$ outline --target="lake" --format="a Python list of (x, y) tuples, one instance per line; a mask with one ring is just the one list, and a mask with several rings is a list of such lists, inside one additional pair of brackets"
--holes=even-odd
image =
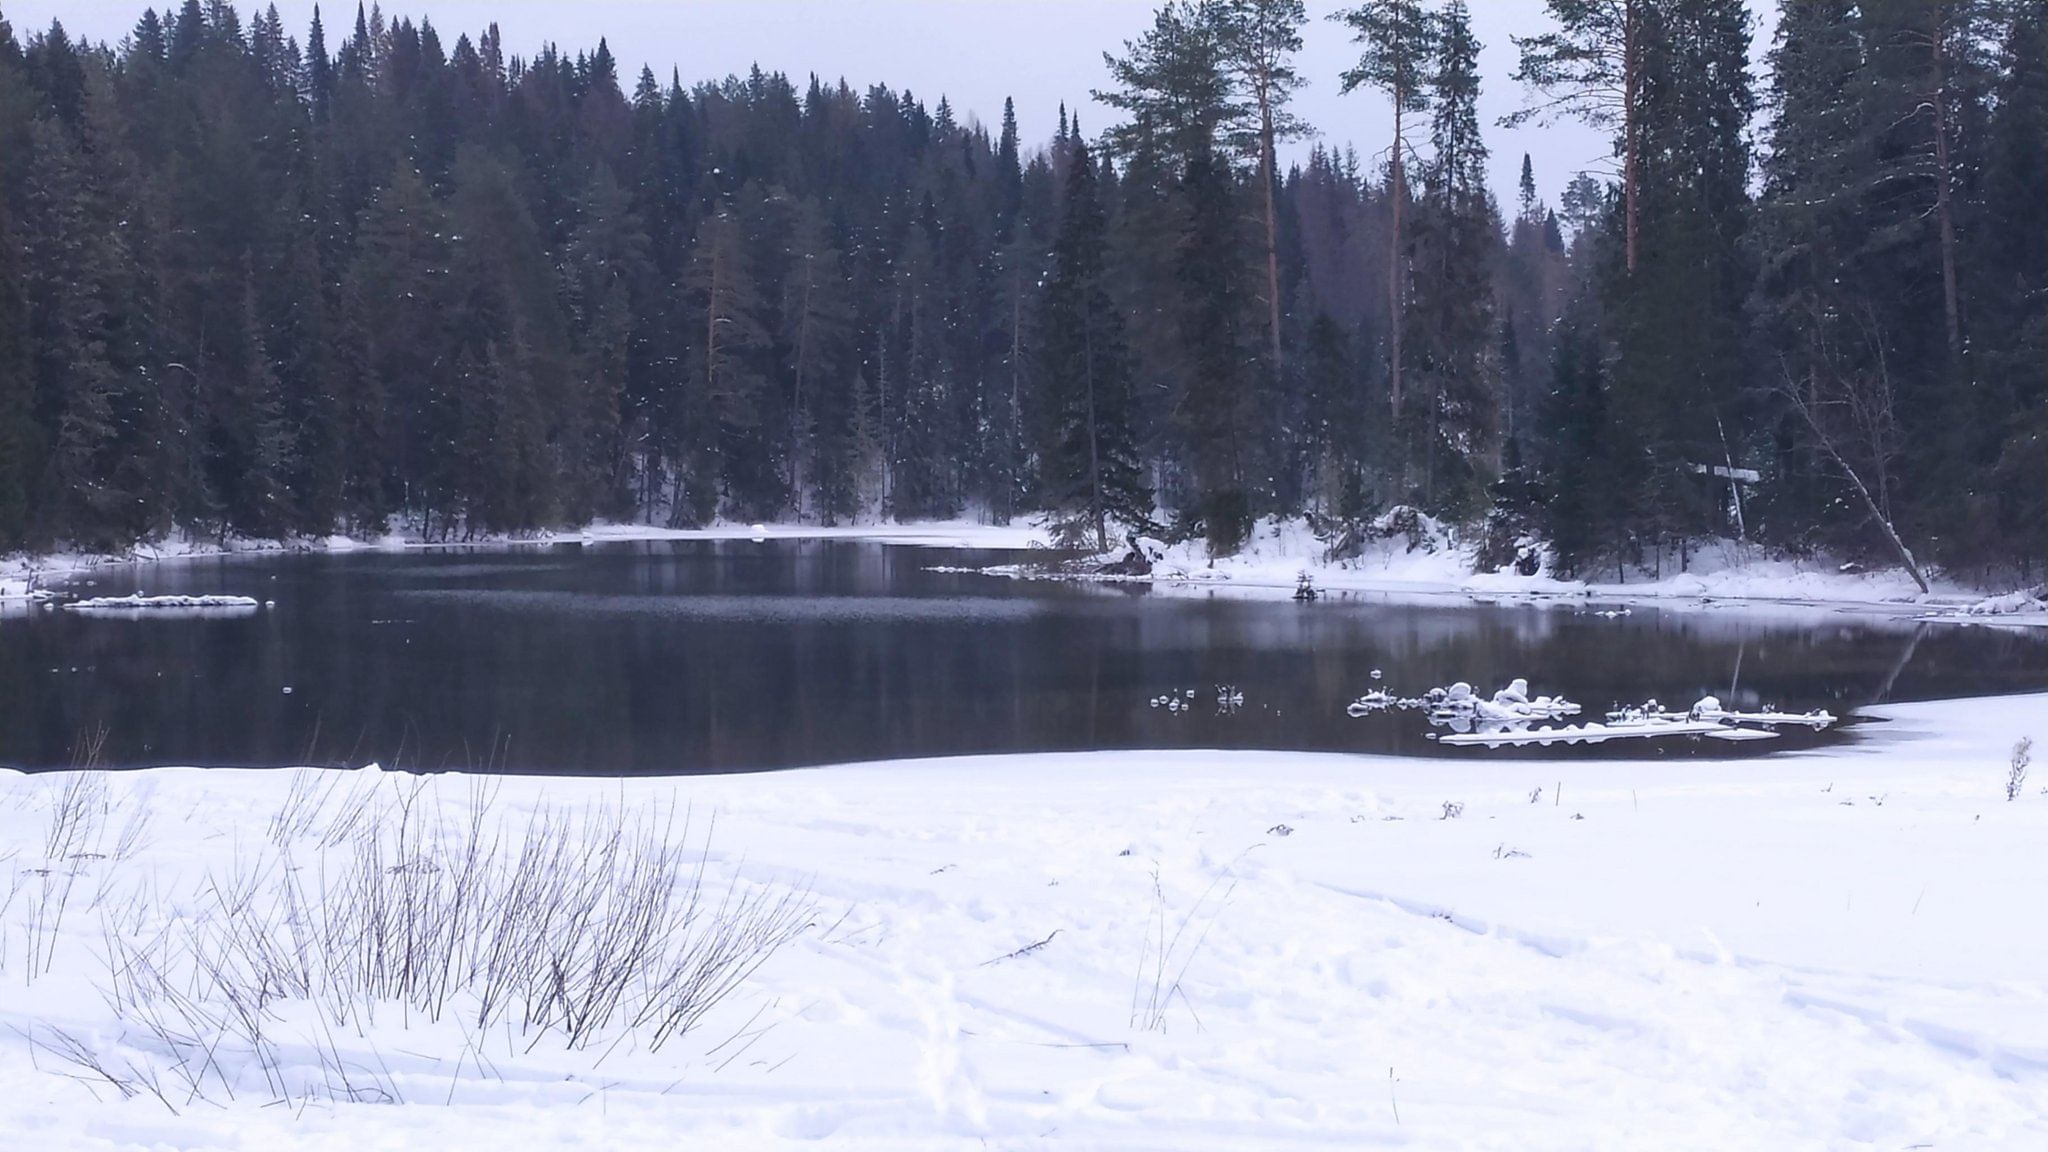
[[(82, 734), (104, 731), (104, 761), (115, 766), (336, 764), (592, 773), (701, 773), (904, 757), (1091, 749), (1209, 747), (1490, 755), (1436, 748), (1412, 712), (1348, 718), (1345, 704), (1375, 686), (1411, 694), (1461, 678), (1489, 691), (1517, 675), (1597, 711), (1653, 697), (1680, 708), (1711, 692), (1730, 705), (1846, 710), (1869, 702), (2037, 690), (2048, 684), (2048, 640), (2015, 630), (1931, 625), (1829, 609), (1643, 608), (1615, 618), (1582, 603), (1478, 604), (1461, 597), (1340, 596), (1309, 604), (1179, 589), (1015, 579), (949, 570), (1016, 562), (1018, 553), (783, 539), (598, 543), (221, 558), (107, 569), (67, 587), (83, 595), (233, 593), (275, 603), (255, 612), (146, 618), (21, 609), (0, 620), (0, 763), (33, 769), (67, 766)], [(1755, 747), (1715, 745), (1676, 754), (1754, 755)], [(1223, 685), (1242, 693), (1242, 704), (1218, 705)]]

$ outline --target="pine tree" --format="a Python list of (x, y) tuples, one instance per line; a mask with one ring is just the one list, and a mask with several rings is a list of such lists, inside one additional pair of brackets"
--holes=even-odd
[[(1648, 24), (1655, 14), (1657, 0), (1545, 0), (1557, 30), (1532, 37), (1515, 37), (1521, 60), (1513, 79), (1542, 94), (1540, 102), (1502, 119), (1509, 127), (1532, 121), (1546, 125), (1562, 115), (1616, 132), (1615, 155), (1620, 158), (1625, 269), (1634, 272), (1641, 248), (1639, 240), (1644, 77), (1646, 55), (1653, 40)], [(1689, 0), (1666, 0), (1673, 8)]]
[(1392, 106), (1394, 126), (1388, 165), (1392, 239), (1388, 251), (1389, 356), (1390, 408), (1397, 424), (1402, 416), (1404, 389), (1403, 343), (1405, 336), (1409, 254), (1403, 222), (1408, 205), (1406, 115), (1428, 110), (1432, 93), (1431, 77), (1440, 29), (1436, 18), (1417, 0), (1372, 0), (1334, 16), (1349, 26), (1362, 51), (1359, 61), (1342, 75), (1342, 89), (1346, 94), (1364, 86), (1386, 92)]
[(1304, 82), (1292, 64), (1292, 57), (1302, 49), (1301, 28), (1306, 19), (1302, 0), (1222, 0), (1217, 17), (1221, 25), (1222, 57), (1226, 73), (1236, 82), (1249, 117), (1234, 133), (1242, 150), (1252, 152), (1256, 159), (1264, 229), (1269, 355), (1275, 375), (1285, 372), (1279, 250), (1277, 142), (1306, 135), (1307, 128), (1287, 108), (1293, 94)]

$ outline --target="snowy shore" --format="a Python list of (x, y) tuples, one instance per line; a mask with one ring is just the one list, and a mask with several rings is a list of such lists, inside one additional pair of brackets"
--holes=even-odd
[[(663, 1146), (890, 1149), (1364, 1147), (1547, 1149), (2023, 1148), (2048, 1146), (2048, 931), (2037, 911), (2048, 884), (2048, 769), (2005, 798), (2015, 742), (2048, 737), (2048, 695), (1884, 707), (1844, 745), (1742, 762), (1438, 761), (1273, 753), (1108, 753), (879, 764), (742, 777), (617, 780), (189, 770), (0, 777), (0, 1144), (41, 1149)], [(238, 892), (260, 909), (275, 892), (432, 892), (396, 827), (447, 863), (479, 842), (516, 855), (545, 807), (569, 841), (597, 826), (668, 829), (692, 872), (708, 830), (702, 890), (799, 901), (808, 925), (680, 1038), (663, 1044), (615, 1019), (577, 1047), (507, 1011), (483, 1032), (471, 993), (453, 992), (439, 1021), (400, 1000), (349, 1002), (305, 925), (334, 923), (335, 896), (276, 912), (274, 961), (334, 995), (317, 1006), (288, 991), (258, 1013), (272, 1048), (259, 1059), (231, 1037), (178, 1070), (170, 1043), (139, 1021), (136, 958), (180, 972), (175, 992), (203, 1008), (228, 988), (189, 957), (248, 957), (220, 927)], [(359, 856), (366, 826), (396, 855)], [(335, 972), (371, 965), (351, 952)]]
[(595, 523), (582, 529), (513, 536), (496, 534), (457, 540), (426, 540), (399, 532), (369, 540), (341, 535), (270, 540), (232, 538), (226, 541), (180, 537), (138, 545), (122, 554), (75, 551), (0, 556), (0, 599), (27, 597), (31, 589), (62, 583), (104, 568), (211, 557), (479, 548), (505, 548), (557, 544), (680, 540), (851, 539), (896, 544), (959, 548), (1024, 549), (1045, 546), (1046, 532), (1025, 522), (1007, 526), (983, 524), (970, 520), (938, 521), (836, 526), (805, 525), (721, 524), (699, 529), (675, 529), (631, 523)]
[[(1625, 578), (1559, 579), (1547, 574), (1475, 573), (1474, 549), (1425, 517), (1415, 540), (1398, 535), (1370, 542), (1356, 558), (1325, 561), (1326, 546), (1302, 521), (1262, 520), (1238, 555), (1212, 561), (1200, 541), (1155, 546), (1150, 574), (1106, 578), (1143, 581), (1159, 589), (1272, 597), (1291, 596), (1305, 572), (1319, 591), (1401, 598), (1457, 598), (1478, 601), (1596, 600), (1609, 605), (1643, 604), (1676, 607), (1711, 605), (1814, 606), (1872, 611), (1935, 621), (2037, 627), (2048, 626), (2048, 607), (2035, 592), (1987, 597), (1984, 590), (1938, 579), (1930, 592), (1922, 594), (1903, 571), (1851, 572), (1824, 560), (1792, 558), (1728, 541), (1701, 546), (1683, 572), (1630, 572)], [(1029, 577), (1041, 573), (1029, 565), (1006, 568), (1005, 574)]]
[[(1828, 562), (1784, 557), (1732, 543), (1704, 547), (1683, 573), (1635, 574), (1624, 580), (1561, 580), (1545, 574), (1475, 573), (1472, 550), (1431, 523), (1432, 538), (1419, 548), (1398, 537), (1374, 542), (1357, 558), (1327, 562), (1324, 544), (1300, 521), (1262, 521), (1239, 555), (1211, 561), (1199, 540), (1161, 548), (1151, 574), (1134, 578), (1166, 591), (1273, 597), (1291, 596), (1303, 572), (1323, 591), (1393, 597), (1487, 601), (1597, 600), (1609, 604), (1827, 607), (1879, 612), (1931, 621), (2048, 628), (2048, 605), (2037, 590), (1996, 595), (1950, 581), (1922, 594), (1901, 571), (1845, 572)], [(174, 539), (116, 556), (76, 552), (0, 558), (0, 599), (25, 597), (30, 590), (79, 578), (101, 567), (225, 555), (463, 548), (504, 548), (550, 544), (682, 540), (837, 539), (944, 548), (1021, 550), (1047, 547), (1051, 535), (1038, 524), (1020, 521), (1007, 526), (954, 520), (850, 525), (722, 524), (700, 529), (671, 529), (639, 524), (598, 523), (577, 531), (430, 543), (398, 533), (370, 541), (341, 536), (280, 541)], [(1072, 578), (1073, 572), (1051, 573), (1038, 564), (991, 568), (999, 576)]]

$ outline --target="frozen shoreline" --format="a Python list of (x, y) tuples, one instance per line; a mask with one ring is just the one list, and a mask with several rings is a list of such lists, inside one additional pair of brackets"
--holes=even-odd
[[(1147, 583), (1162, 593), (1290, 597), (1302, 572), (1309, 574), (1320, 591), (1431, 602), (1590, 603), (1680, 608), (1815, 609), (1876, 613), (1931, 622), (2009, 627), (2048, 627), (2048, 608), (2021, 593), (1993, 596), (1952, 582), (1921, 595), (1902, 572), (1845, 574), (1820, 563), (1783, 558), (1728, 544), (1701, 550), (1691, 572), (1632, 582), (1573, 581), (1472, 571), (1470, 548), (1446, 544), (1413, 550), (1397, 539), (1376, 542), (1360, 558), (1332, 563), (1320, 560), (1323, 546), (1300, 521), (1263, 521), (1239, 555), (1210, 562), (1197, 541), (1167, 549), (1149, 576), (1129, 577), (1042, 571), (1030, 564), (983, 569), (992, 576)], [(135, 565), (196, 558), (308, 552), (506, 549), (560, 544), (684, 540), (827, 539), (948, 548), (1023, 550), (1047, 547), (1047, 529), (1022, 521), (1006, 526), (956, 520), (837, 526), (721, 524), (701, 529), (671, 529), (639, 524), (596, 524), (577, 531), (432, 543), (395, 534), (371, 542), (340, 536), (282, 541), (173, 541), (116, 556), (70, 553), (0, 559), (0, 599), (24, 597), (32, 585), (62, 584), (109, 565)]]
[(1301, 521), (1261, 521), (1242, 552), (1226, 559), (1209, 560), (1198, 541), (1158, 549), (1150, 575), (1132, 576), (1040, 571), (1031, 565), (1007, 566), (993, 573), (1017, 577), (1145, 583), (1161, 592), (1290, 598), (1304, 572), (1320, 592), (1436, 602), (1549, 603), (1737, 609), (1810, 608), (1875, 613), (1937, 622), (2019, 627), (2048, 627), (2048, 608), (2020, 593), (1992, 597), (1954, 582), (1937, 582), (1932, 592), (1922, 595), (1903, 572), (1844, 573), (1820, 562), (1773, 556), (1758, 548), (1727, 543), (1700, 548), (1688, 572), (1616, 582), (1557, 579), (1546, 574), (1474, 573), (1472, 547), (1452, 541), (1435, 525), (1419, 547), (1399, 537), (1371, 542), (1357, 559), (1322, 561), (1324, 546)]
[(673, 529), (641, 524), (596, 523), (579, 530), (537, 533), (529, 536), (493, 535), (460, 541), (430, 541), (398, 533), (366, 540), (340, 535), (272, 540), (231, 539), (227, 542), (176, 538), (156, 544), (140, 544), (124, 554), (77, 552), (0, 556), (0, 598), (24, 598), (31, 587), (61, 584), (101, 569), (196, 559), (310, 553), (470, 549), (485, 550), (586, 543), (683, 540), (844, 539), (919, 546), (1019, 550), (1045, 546), (1046, 532), (1030, 524), (993, 525), (964, 520), (838, 526), (722, 524), (700, 529)]
[[(620, 780), (170, 769), (107, 775), (105, 843), (68, 864), (77, 881), (49, 974), (26, 982), (23, 966), (50, 823), (74, 774), (0, 775), (0, 865), (18, 892), (1, 916), (0, 1132), (38, 1149), (423, 1146), (487, 1150), (595, 1139), (621, 1148), (693, 1138), (721, 1148), (923, 1149), (1060, 1145), (1095, 1148), (1351, 1147), (1384, 1142), (1467, 1148), (2029, 1147), (2048, 1139), (2048, 928), (2028, 912), (2048, 885), (2048, 800), (2041, 771), (2010, 804), (2002, 792), (2013, 742), (2048, 736), (2048, 695), (1883, 707), (1863, 738), (1828, 750), (1739, 762), (1443, 761), (1281, 753), (1098, 753), (873, 764), (752, 776)], [(717, 814), (708, 869), (749, 886), (810, 885), (817, 926), (775, 956), (683, 1043), (580, 1051), (477, 1037), (385, 1006), (371, 1028), (334, 1035), (332, 1052), (404, 1102), (271, 1101), (253, 1064), (229, 1072), (241, 1095), (209, 1102), (121, 1095), (53, 1055), (56, 1028), (112, 1060), (148, 1062), (151, 1043), (103, 999), (105, 932), (147, 920), (152, 899), (191, 912), (211, 885), (264, 871), (271, 831), (308, 779), (334, 788), (330, 816), (360, 789), (459, 828), (480, 795), (515, 829), (536, 808)], [(272, 1009), (279, 1034), (305, 1026), (306, 1010), (288, 998)], [(1159, 923), (1168, 939), (1164, 997), (1152, 995)], [(295, 851), (312, 877), (314, 819)], [(138, 810), (155, 814), (133, 838), (124, 831)]]

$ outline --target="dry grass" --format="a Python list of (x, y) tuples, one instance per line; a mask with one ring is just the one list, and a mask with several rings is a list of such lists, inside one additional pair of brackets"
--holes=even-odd
[[(20, 936), (27, 980), (47, 974), (62, 944), (69, 965), (86, 963), (85, 950), (62, 931), (81, 878), (90, 874), (99, 926), (99, 990), (119, 1027), (110, 1036), (37, 1026), (22, 1034), (51, 1065), (98, 1090), (155, 1098), (174, 1111), (196, 1102), (399, 1101), (402, 1087), (369, 1038), (392, 1029), (430, 1031), (444, 1047), (451, 1027), (463, 1038), (455, 1063), (483, 1073), (482, 1040), (529, 1051), (544, 1043), (591, 1054), (593, 1065), (618, 1044), (652, 1053), (688, 1034), (778, 952), (814, 926), (816, 906), (807, 888), (753, 884), (712, 860), (712, 826), (694, 827), (689, 812), (605, 804), (502, 813), (492, 779), (468, 777), (459, 801), (444, 798), (451, 780), (375, 773), (302, 773), (253, 850), (241, 846), (226, 866), (164, 886), (153, 869), (127, 867), (145, 841), (146, 803), (119, 825), (113, 853), (100, 852), (110, 810), (106, 775), (85, 770), (66, 777), (51, 798), (42, 869), (13, 870), (11, 886), (0, 889), (0, 930), (18, 892), (28, 895)], [(10, 946), (0, 933), (0, 966)]]

